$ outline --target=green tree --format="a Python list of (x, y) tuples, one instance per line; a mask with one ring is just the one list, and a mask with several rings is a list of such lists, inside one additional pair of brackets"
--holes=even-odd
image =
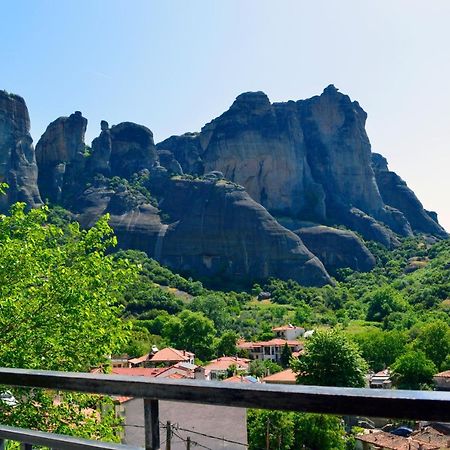
[(280, 362), (282, 367), (285, 368), (289, 366), (291, 357), (292, 357), (292, 351), (290, 347), (289, 347), (287, 343), (286, 342), (283, 348), (280, 357)]
[(301, 384), (331, 386), (364, 387), (365, 383), (365, 377), (368, 367), (366, 362), (362, 357), (358, 348), (341, 330), (337, 329), (318, 330), (306, 341), (304, 354), (299, 359), (291, 361), (291, 367), (297, 374), (297, 382)]
[(233, 356), (237, 354), (237, 347), (236, 345), (238, 337), (234, 331), (227, 331), (222, 334), (217, 344), (217, 356)]
[(411, 350), (398, 358), (391, 367), (393, 380), (399, 389), (421, 389), (430, 387), (432, 384), (433, 375), (437, 373), (437, 369), (433, 362), (427, 358), (423, 351)]
[(281, 366), (274, 362), (270, 360), (252, 360), (249, 365), (249, 373), (254, 376), (260, 378), (279, 372), (283, 370)]
[(341, 417), (328, 415), (304, 413), (298, 413), (294, 415), (294, 428), (295, 444), (292, 448), (299, 449), (304, 448), (314, 450), (346, 450), (347, 438)]
[[(90, 230), (82, 231), (77, 223), (72, 223), (63, 229), (47, 222), (47, 208), (25, 211), (25, 204), (16, 204), (11, 209), (10, 216), (0, 216), (0, 328), (2, 332), (0, 339), (0, 366), (11, 367), (74, 371), (86, 371), (107, 361), (106, 356), (117, 351), (127, 341), (130, 324), (119, 318), (123, 308), (118, 306), (123, 293), (134, 279), (135, 272), (125, 260), (118, 263), (104, 253), (116, 240), (105, 216)], [(0, 406), (0, 419), (3, 423), (83, 436), (117, 440), (117, 423), (111, 407), (104, 408), (107, 398), (62, 392), (58, 405), (54, 403), (55, 394), (46, 390), (32, 390), (18, 389), (13, 392), (19, 404), (14, 408), (2, 402)], [(86, 412), (86, 404), (90, 407), (92, 414)]]
[(214, 353), (214, 339), (216, 332), (212, 321), (199, 312), (193, 312), (188, 310), (184, 310), (177, 316), (170, 317), (164, 324), (162, 332), (163, 337), (169, 341), (175, 347), (188, 350), (195, 353), (198, 358), (202, 360), (210, 360)]
[(388, 286), (386, 286), (373, 291), (364, 298), (368, 303), (367, 320), (381, 322), (385, 317), (394, 312), (401, 312), (407, 310), (407, 304), (402, 296), (400, 292)]
[(428, 359), (432, 361), (439, 370), (444, 370), (444, 362), (450, 353), (450, 326), (446, 323), (442, 321), (434, 321), (436, 322), (427, 323), (421, 330), (414, 343), (414, 347), (424, 352)]
[[(293, 414), (279, 411), (255, 410), (249, 409), (247, 415), (247, 423), (249, 450), (261, 450), (266, 448), (284, 450), (291, 450), (294, 443), (294, 427)], [(266, 446), (268, 442), (269, 447)]]
[(407, 333), (395, 330), (391, 331), (384, 331), (377, 329), (375, 329), (355, 336), (354, 339), (357, 343), (365, 360), (368, 361), (370, 368), (377, 372), (391, 365), (401, 354), (405, 353), (405, 347), (407, 343)]
[(215, 328), (220, 332), (222, 332), (229, 328), (231, 321), (231, 317), (228, 305), (224, 295), (220, 293), (209, 293), (206, 295), (195, 297), (189, 306), (191, 310), (203, 313), (208, 318), (213, 321)]

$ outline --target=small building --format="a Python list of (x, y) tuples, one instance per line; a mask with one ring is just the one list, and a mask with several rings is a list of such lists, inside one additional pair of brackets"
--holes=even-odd
[[(247, 412), (245, 408), (229, 407), (161, 400), (159, 401), (160, 435), (161, 442), (165, 442), (167, 432), (166, 427), (169, 421), (172, 425), (173, 435), (171, 446), (171, 450), (185, 450), (187, 436), (191, 438), (193, 448), (205, 448), (227, 450), (241, 450), (247, 448), (247, 425), (246, 416)], [(123, 396), (115, 397), (117, 414), (123, 417), (124, 432), (121, 443), (142, 447), (144, 443), (144, 408), (143, 399)], [(126, 375), (177, 378), (184, 377), (178, 372), (173, 372), (168, 368), (137, 368), (120, 368), (115, 370), (127, 371)]]
[(233, 376), (223, 380), (224, 382), (243, 383), (258, 383), (258, 379), (250, 375), (245, 376), (241, 375), (235, 375)]
[(392, 433), (388, 433), (380, 430), (372, 430), (367, 433), (356, 436), (356, 450), (438, 450), (450, 448), (450, 443), (448, 437), (434, 430), (423, 429), (413, 433), (408, 437), (399, 436)]
[(277, 338), (279, 338), (287, 340), (294, 340), (301, 336), (305, 333), (305, 329), (303, 328), (289, 324), (287, 325), (272, 328), (272, 330), (275, 334)]
[(244, 358), (235, 357), (231, 357), (225, 356), (213, 360), (205, 366), (205, 370), (209, 371), (211, 380), (220, 379), (226, 376), (229, 369), (234, 366), (235, 368), (236, 375), (238, 375), (248, 371), (250, 359)]
[(450, 370), (446, 370), (448, 371), (441, 372), (435, 375), (433, 378), (435, 384), (435, 388), (436, 390), (445, 391), (450, 391)]
[(295, 372), (292, 371), (292, 369), (287, 369), (282, 371), (268, 376), (262, 379), (263, 384), (264, 383), (273, 384), (284, 384), (295, 385), (296, 383), (296, 376)]
[(163, 365), (169, 367), (181, 362), (186, 362), (194, 365), (195, 354), (191, 352), (184, 350), (180, 350), (168, 347), (157, 352), (148, 360), (148, 364), (150, 367), (154, 367)]
[(281, 355), (284, 347), (287, 344), (292, 353), (299, 352), (303, 349), (303, 343), (297, 340), (288, 340), (277, 338), (267, 341), (254, 342), (238, 341), (237, 346), (239, 348), (248, 351), (251, 359), (258, 360), (271, 360), (278, 363), (281, 359)]
[(385, 389), (391, 389), (392, 387), (392, 381), (390, 377), (390, 373), (389, 369), (385, 369), (381, 371), (376, 373), (369, 376), (369, 384), (370, 388)]

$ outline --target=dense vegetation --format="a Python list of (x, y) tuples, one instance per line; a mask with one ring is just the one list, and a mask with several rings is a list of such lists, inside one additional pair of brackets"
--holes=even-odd
[[(0, 342), (0, 362), (1, 366), (85, 371), (106, 363), (106, 355), (121, 353), (137, 356), (148, 352), (152, 345), (168, 345), (193, 351), (199, 360), (207, 361), (216, 356), (237, 354), (236, 339), (260, 340), (273, 338), (272, 327), (289, 323), (319, 330), (307, 344), (305, 358), (293, 363), (287, 350), (283, 357), (283, 366), (292, 364), (302, 383), (361, 386), (367, 369), (375, 371), (391, 366), (397, 388), (430, 388), (433, 374), (450, 368), (450, 241), (431, 242), (425, 238), (405, 239), (397, 249), (390, 251), (372, 243), (368, 243), (377, 258), (377, 267), (369, 273), (357, 273), (346, 269), (339, 272), (334, 287), (306, 288), (295, 282), (271, 279), (247, 292), (212, 290), (201, 283), (174, 273), (140, 252), (131, 250), (109, 253), (116, 242), (105, 216), (93, 229), (83, 231), (62, 208), (25, 211), (23, 203), (13, 206), (9, 215), (0, 217), (0, 324), (2, 331)], [(109, 399), (83, 395), (62, 395), (60, 404), (53, 402), (54, 392), (15, 390), (13, 394), (21, 408), (0, 402), (0, 418), (5, 423), (112, 440), (118, 440), (118, 422), (105, 405)], [(261, 435), (266, 440), (267, 422), (271, 424), (269, 440), (278, 448), (346, 448), (352, 440), (344, 431), (340, 419), (317, 415), (254, 411), (249, 414), (250, 448), (261, 448)], [(257, 377), (282, 368), (274, 363), (253, 363), (249, 371)], [(324, 372), (322, 368), (338, 365), (340, 372)], [(96, 411), (104, 411), (102, 421)]]

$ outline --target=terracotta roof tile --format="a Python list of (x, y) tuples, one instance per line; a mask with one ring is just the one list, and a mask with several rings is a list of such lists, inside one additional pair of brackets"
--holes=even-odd
[(293, 369), (286, 369), (286, 370), (270, 375), (262, 379), (263, 382), (269, 383), (290, 384), (296, 384), (296, 374), (291, 370)]
[(155, 353), (155, 355), (149, 360), (153, 362), (176, 361), (187, 361), (191, 358), (195, 356), (193, 353), (187, 351), (174, 349), (174, 348), (167, 347)]

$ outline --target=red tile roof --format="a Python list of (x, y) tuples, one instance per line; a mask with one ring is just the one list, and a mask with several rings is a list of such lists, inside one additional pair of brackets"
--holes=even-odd
[(128, 360), (129, 363), (134, 364), (138, 364), (149, 360), (150, 359), (150, 355), (149, 353), (142, 356), (134, 358)]
[(434, 377), (445, 378), (450, 378), (450, 370), (446, 370), (448, 371), (441, 372), (435, 375), (434, 376)]
[(227, 370), (230, 366), (234, 365), (240, 369), (248, 369), (249, 364), (250, 360), (245, 358), (231, 357), (221, 357), (211, 361), (211, 362), (203, 367), (211, 371), (223, 371)]
[(399, 436), (381, 431), (355, 436), (358, 440), (372, 444), (377, 448), (393, 450), (438, 450), (443, 447), (429, 443), (420, 442), (410, 437), (408, 438)]
[(137, 376), (156, 377), (160, 372), (166, 370), (163, 368), (146, 368), (140, 367), (126, 368), (122, 368), (116, 367), (118, 368), (112, 368), (111, 374), (130, 376)]
[(281, 384), (296, 384), (296, 374), (291, 370), (293, 369), (286, 369), (286, 370), (270, 375), (262, 379), (262, 381), (266, 383)]
[(223, 380), (224, 382), (241, 383), (253, 383), (252, 381), (244, 376), (234, 375), (236, 376), (233, 376)]
[(170, 361), (170, 362), (177, 361), (175, 362), (188, 361), (195, 356), (193, 353), (183, 350), (178, 350), (173, 348), (167, 347), (155, 353), (155, 355), (149, 360), (152, 362), (163, 362)]

